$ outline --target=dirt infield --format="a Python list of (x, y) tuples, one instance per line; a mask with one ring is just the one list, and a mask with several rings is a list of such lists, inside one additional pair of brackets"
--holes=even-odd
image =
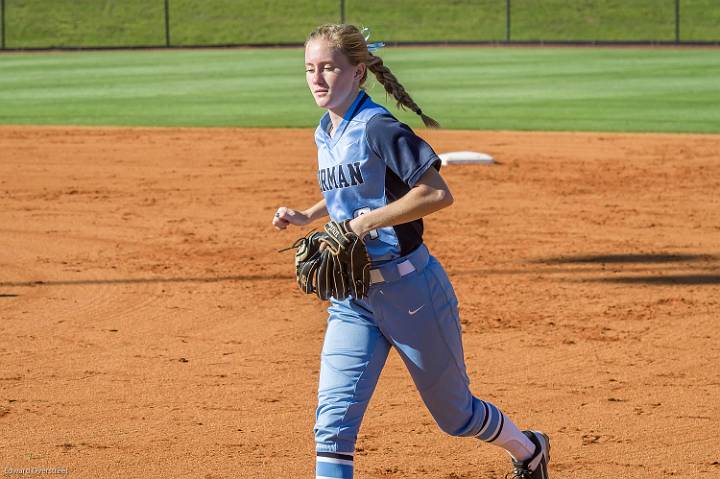
[[(325, 315), (323, 303), (295, 290), (289, 253), (277, 253), (301, 232), (275, 232), (270, 226), (273, 211), (282, 204), (303, 208), (320, 197), (315, 178), (315, 149), (311, 130), (125, 129), (0, 127), (0, 467), (6, 475), (22, 468), (63, 468), (71, 478), (314, 478), (313, 426), (316, 385)], [(500, 161), (495, 166), (452, 166), (442, 169), (456, 199), (454, 206), (426, 219), (426, 243), (447, 269), (460, 299), (466, 358), (474, 392), (506, 410), (521, 425), (547, 430), (553, 441), (553, 479), (720, 476), (720, 342), (717, 335), (720, 300), (720, 136), (573, 134), (439, 131), (422, 133), (440, 151), (473, 149), (489, 152)], [(429, 416), (396, 354), (392, 353), (358, 437), (357, 478), (501, 479), (508, 470), (506, 455), (497, 448), (443, 435)]]

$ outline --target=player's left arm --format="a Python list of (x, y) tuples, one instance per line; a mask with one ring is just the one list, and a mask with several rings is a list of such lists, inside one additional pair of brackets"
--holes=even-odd
[(391, 226), (410, 222), (428, 215), (451, 205), (454, 200), (447, 184), (436, 168), (430, 167), (422, 175), (411, 190), (396, 201), (352, 219), (349, 225), (352, 230), (362, 238), (367, 232), (378, 228)]

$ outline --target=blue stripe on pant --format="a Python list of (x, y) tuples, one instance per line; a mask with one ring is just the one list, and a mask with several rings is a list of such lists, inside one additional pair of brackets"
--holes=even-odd
[(444, 270), (438, 261), (431, 256), (424, 267), (396, 281), (371, 286), (369, 297), (364, 300), (349, 299), (331, 302), (322, 355), (315, 429), (317, 451), (336, 452), (353, 452), (359, 427), (391, 347), (395, 347), (408, 369), (423, 400), (441, 429), (449, 434), (457, 436), (476, 436), (483, 430), (492, 429), (486, 420), (485, 403), (471, 395), (464, 363), (456, 296)]

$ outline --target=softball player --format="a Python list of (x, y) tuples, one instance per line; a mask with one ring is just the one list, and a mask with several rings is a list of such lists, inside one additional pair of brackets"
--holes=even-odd
[(314, 134), (318, 149), (318, 182), (324, 199), (304, 211), (280, 206), (271, 222), (279, 230), (291, 225), (302, 226), (329, 215), (332, 220), (352, 219), (349, 227), (363, 238), (373, 263), (369, 296), (362, 300), (351, 297), (344, 300), (331, 299), (322, 353), (315, 427), (317, 479), (352, 479), (356, 437), (364, 414), (391, 347), (395, 347), (407, 367), (422, 398), (440, 428), (450, 435), (476, 438), (504, 448), (512, 456), (514, 478), (548, 479), (549, 441), (545, 433), (521, 430), (494, 405), (471, 395), (464, 359), (456, 296), (442, 265), (431, 255), (422, 240), (423, 228), (422, 217), (452, 204), (453, 198), (439, 171), (441, 162), (431, 147), (381, 106), (376, 104), (362, 88), (369, 69), (399, 104), (420, 115), (426, 127), (438, 125), (421, 111), (380, 58), (372, 53), (362, 32), (352, 25), (323, 25), (310, 34), (305, 45), (306, 80), (318, 106), (327, 110)]

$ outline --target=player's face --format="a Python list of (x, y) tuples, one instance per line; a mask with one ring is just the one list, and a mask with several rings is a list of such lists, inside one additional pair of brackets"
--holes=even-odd
[(325, 109), (342, 112), (350, 105), (358, 89), (362, 73), (362, 65), (353, 66), (343, 53), (333, 48), (331, 44), (323, 39), (316, 39), (307, 43), (305, 51), (305, 59), (306, 79), (309, 87), (318, 106)]

